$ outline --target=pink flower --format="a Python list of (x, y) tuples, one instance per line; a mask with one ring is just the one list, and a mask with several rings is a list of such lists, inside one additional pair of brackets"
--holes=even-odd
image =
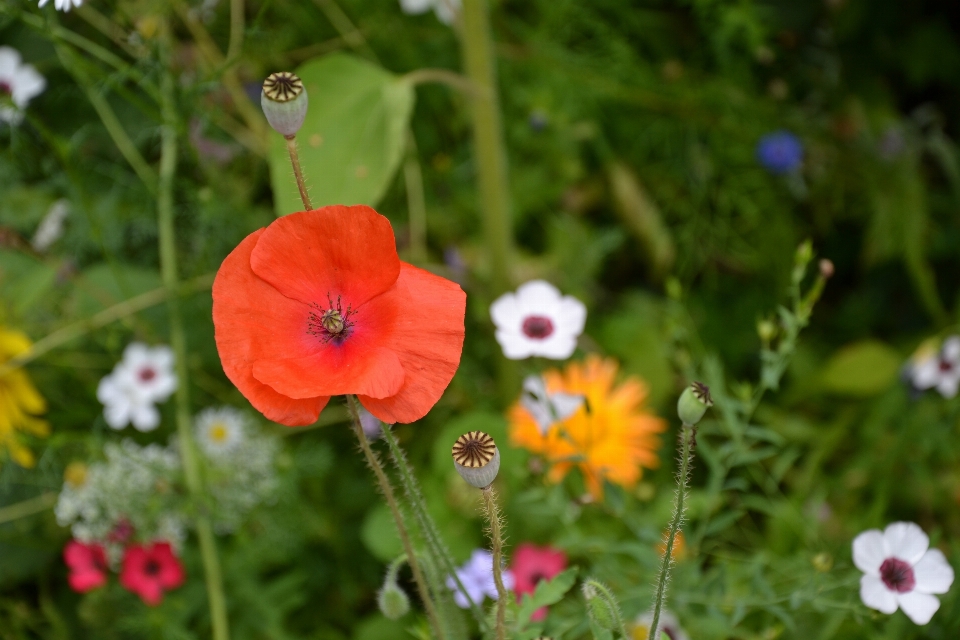
[(85, 544), (76, 540), (71, 540), (65, 547), (63, 552), (64, 560), (70, 571), (68, 578), (68, 583), (73, 590), (80, 593), (85, 593), (102, 586), (107, 583), (107, 563), (105, 553), (102, 547), (96, 544)]
[(175, 555), (169, 543), (159, 542), (146, 546), (132, 545), (126, 549), (120, 578), (121, 584), (129, 590), (137, 594), (148, 606), (158, 606), (162, 600), (164, 592), (180, 586), (183, 582), (185, 577), (182, 565)]
[[(511, 568), (515, 581), (515, 590), (519, 601), (524, 593), (532, 594), (541, 580), (547, 580), (551, 579), (563, 571), (567, 565), (567, 559), (564, 552), (548, 546), (541, 547), (528, 543), (523, 543), (518, 546), (513, 558), (513, 564)], [(537, 621), (546, 617), (547, 607), (542, 607), (533, 614), (532, 620)]]

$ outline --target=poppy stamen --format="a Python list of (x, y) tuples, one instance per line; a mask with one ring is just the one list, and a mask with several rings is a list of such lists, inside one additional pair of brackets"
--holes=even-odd
[(349, 321), (349, 317), (354, 313), (350, 305), (345, 311), (342, 306), (342, 300), (339, 294), (335, 305), (328, 292), (328, 307), (324, 309), (315, 303), (311, 306), (317, 311), (311, 311), (308, 316), (308, 333), (321, 338), (325, 343), (335, 340), (339, 343), (345, 339), (354, 323)]

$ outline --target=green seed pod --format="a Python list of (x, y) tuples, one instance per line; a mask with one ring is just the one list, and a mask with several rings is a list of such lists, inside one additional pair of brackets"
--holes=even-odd
[(267, 77), (263, 84), (261, 96), (261, 105), (264, 113), (271, 127), (287, 138), (294, 136), (301, 128), (304, 122), (308, 106), (308, 98), (306, 90), (300, 78), (291, 72), (277, 72)]
[(410, 609), (410, 601), (408, 596), (395, 582), (388, 580), (378, 593), (377, 598), (378, 606), (382, 614), (390, 620), (396, 620), (404, 616)]
[(593, 581), (589, 580), (582, 585), (582, 591), (586, 600), (588, 613), (592, 621), (598, 626), (607, 630), (614, 630), (618, 628), (618, 614), (616, 608), (616, 603), (611, 601), (608, 593)]
[(710, 395), (708, 387), (702, 383), (698, 382), (694, 382), (688, 387), (684, 391), (679, 398), (677, 407), (679, 417), (683, 423), (692, 426), (697, 424), (701, 420), (707, 409), (713, 405)]
[(485, 433), (478, 431), (472, 431), (459, 437), (452, 447), (452, 454), (456, 470), (466, 482), (472, 486), (482, 489), (488, 487), (495, 479), (499, 470), (500, 462), (500, 454), (492, 437)]

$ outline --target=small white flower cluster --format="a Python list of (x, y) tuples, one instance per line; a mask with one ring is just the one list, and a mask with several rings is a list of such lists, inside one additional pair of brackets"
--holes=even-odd
[(124, 545), (132, 535), (141, 540), (166, 540), (176, 545), (184, 540), (186, 531), (184, 516), (179, 512), (175, 488), (180, 472), (180, 458), (174, 447), (152, 444), (142, 447), (130, 440), (124, 440), (120, 444), (110, 443), (104, 446), (105, 461), (89, 465), (81, 482), (65, 482), (55, 507), (55, 515), (60, 526), (70, 526), (74, 538), (85, 543), (97, 542), (105, 547), (111, 559), (119, 559)]
[(454, 23), (461, 10), (461, 0), (400, 0), (401, 9), (405, 13), (411, 15), (417, 15), (425, 13), (431, 9), (433, 9), (438, 20), (447, 25), (450, 25)]
[(173, 371), (174, 358), (172, 350), (165, 346), (150, 347), (134, 341), (125, 348), (122, 359), (110, 374), (100, 381), (97, 391), (97, 397), (104, 406), (104, 418), (111, 428), (119, 430), (132, 423), (137, 430), (144, 432), (155, 430), (160, 425), (160, 414), (154, 403), (166, 401), (177, 387), (177, 379)]
[[(69, 12), (72, 7), (81, 7), (83, 0), (55, 0), (54, 4), (57, 11)], [(38, 7), (42, 8), (47, 4), (49, 0), (39, 0)]]
[(247, 415), (231, 407), (207, 408), (197, 416), (195, 422), (196, 441), (208, 460), (208, 487), (212, 497), (211, 516), (218, 532), (223, 533), (235, 530), (249, 512), (257, 506), (271, 500), (279, 485), (276, 474), (275, 459), (280, 447), (276, 437), (255, 432)]

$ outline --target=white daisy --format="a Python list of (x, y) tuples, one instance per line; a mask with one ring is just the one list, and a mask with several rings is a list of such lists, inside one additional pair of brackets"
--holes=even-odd
[[(689, 637), (680, 625), (679, 621), (673, 613), (662, 609), (658, 623), (661, 633), (671, 640), (689, 640)], [(649, 629), (653, 621), (653, 613), (645, 613), (637, 618), (634, 624), (633, 637), (638, 638), (647, 638), (649, 634)]]
[(542, 376), (529, 376), (524, 379), (523, 390), (519, 402), (530, 414), (535, 420), (542, 435), (546, 436), (553, 425), (564, 420), (572, 415), (584, 404), (585, 396), (581, 394), (569, 394), (561, 392), (549, 393)]
[(957, 395), (960, 384), (960, 336), (951, 336), (945, 340), (938, 354), (922, 358), (914, 364), (911, 374), (912, 383), (918, 389), (924, 390), (934, 388), (945, 398), (951, 398)]
[(954, 572), (941, 550), (929, 548), (929, 539), (917, 524), (906, 522), (897, 522), (889, 525), (883, 532), (877, 529), (868, 530), (858, 535), (853, 542), (853, 562), (865, 574), (861, 579), (860, 597), (866, 606), (888, 614), (894, 613), (899, 607), (915, 624), (926, 625), (939, 607), (940, 602), (933, 594), (946, 594), (954, 579)]
[(109, 375), (103, 378), (98, 386), (97, 397), (104, 405), (104, 416), (109, 426), (115, 429), (121, 429), (132, 423), (135, 428), (141, 431), (151, 431), (159, 425), (160, 415), (154, 404), (167, 400), (177, 387), (177, 379), (173, 371), (173, 354), (170, 348), (165, 346), (149, 347), (141, 343), (131, 343), (124, 350), (123, 358)]
[[(69, 12), (72, 7), (81, 7), (83, 0), (54, 0), (56, 10), (60, 11)], [(41, 8), (47, 4), (49, 0), (40, 0), (38, 6)]]
[(490, 312), (497, 329), (496, 338), (503, 350), (505, 356), (510, 359), (522, 359), (532, 356), (540, 356), (560, 360), (568, 358), (575, 351), (577, 339), (584, 328), (586, 317), (586, 309), (582, 302), (571, 296), (562, 296), (559, 290), (550, 283), (540, 280), (534, 280), (521, 285), (515, 293), (507, 293), (498, 298), (491, 306)]
[(244, 413), (234, 408), (226, 406), (225, 407), (204, 409), (196, 418), (195, 427), (197, 440), (204, 452), (213, 457), (229, 453), (237, 449), (244, 440), (246, 419)]
[(46, 86), (46, 81), (32, 65), (23, 64), (19, 52), (10, 47), (0, 45), (0, 121), (4, 121), (12, 125), (18, 125), (23, 119), (22, 111), (32, 98), (42, 93)]

